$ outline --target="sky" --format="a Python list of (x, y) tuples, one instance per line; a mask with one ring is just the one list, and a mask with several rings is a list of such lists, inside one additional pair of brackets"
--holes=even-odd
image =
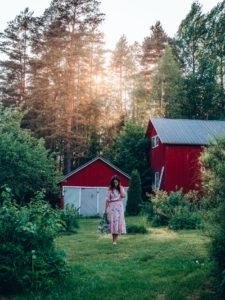
[[(142, 42), (145, 36), (149, 35), (151, 26), (158, 20), (160, 20), (165, 31), (171, 38), (175, 35), (179, 25), (189, 11), (193, 0), (101, 0), (101, 11), (106, 14), (104, 23), (102, 24), (101, 28), (105, 35), (106, 48), (112, 49), (123, 34), (127, 36), (129, 42), (132, 43), (135, 41)], [(16, 15), (26, 7), (28, 7), (33, 10), (35, 15), (40, 15), (49, 4), (51, 0), (10, 0), (4, 1), (0, 0), (0, 31), (3, 31), (6, 26), (8, 21), (12, 20)], [(218, 3), (221, 1), (219, 0), (199, 0), (203, 8), (203, 12), (207, 12)]]

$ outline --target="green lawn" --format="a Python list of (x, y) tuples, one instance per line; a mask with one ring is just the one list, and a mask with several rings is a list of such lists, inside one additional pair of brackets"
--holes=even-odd
[[(78, 234), (59, 237), (57, 241), (57, 246), (65, 250), (67, 254), (68, 260), (73, 269), (73, 274), (71, 288), (64, 289), (64, 292), (54, 296), (45, 297), (45, 299), (55, 299), (110, 300), (119, 299), (124, 300), (128, 299), (131, 300), (138, 299), (142, 300), (159, 299), (219, 299), (212, 292), (213, 279), (210, 275), (211, 265), (207, 257), (207, 249), (208, 239), (204, 237), (200, 231), (185, 231), (175, 232), (171, 231), (166, 228), (149, 228), (149, 234), (126, 235), (120, 238), (119, 243), (115, 246), (112, 245), (110, 235), (100, 235), (96, 231), (99, 220), (95, 219), (82, 219), (80, 222), (80, 228)], [(144, 222), (142, 218), (138, 217), (130, 217), (126, 219), (128, 224), (139, 224)]]

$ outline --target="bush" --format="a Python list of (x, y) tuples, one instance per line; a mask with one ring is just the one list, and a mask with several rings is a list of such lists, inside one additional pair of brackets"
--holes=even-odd
[(181, 189), (181, 191), (172, 192), (168, 194), (164, 191), (159, 191), (153, 196), (151, 200), (153, 208), (152, 226), (158, 227), (159, 226), (168, 226), (172, 229), (176, 230), (181, 229), (194, 229), (199, 227), (201, 222), (200, 214), (196, 213), (199, 211), (199, 199), (194, 191), (187, 194), (183, 194)]
[(169, 224), (169, 228), (174, 229), (172, 230), (191, 229), (196, 229), (200, 227), (201, 223), (201, 218), (199, 214), (195, 213), (190, 213), (188, 210), (184, 211), (181, 210), (180, 212), (177, 211), (174, 216), (170, 219)]
[(78, 220), (79, 215), (78, 214), (78, 209), (77, 209), (73, 206), (67, 204), (64, 209), (60, 211), (60, 215), (61, 219), (63, 222), (63, 232), (70, 233), (76, 233), (76, 229), (80, 228), (79, 227)]
[(204, 152), (201, 158), (201, 160), (203, 167), (203, 185), (206, 202), (205, 201), (205, 206), (208, 211), (207, 216), (211, 216), (206, 220), (209, 224), (209, 231), (211, 238), (211, 243), (210, 254), (215, 263), (217, 273), (223, 295), (225, 295), (225, 273), (224, 275), (225, 265), (225, 206), (225, 138), (219, 138), (209, 145), (209, 146)]
[(144, 202), (140, 205), (141, 209), (140, 213), (138, 214), (141, 215), (147, 217), (147, 220), (150, 221), (152, 220), (153, 214), (153, 206), (151, 201), (148, 201)]
[(49, 196), (57, 198), (56, 195), (58, 195), (56, 163), (53, 158), (46, 149), (44, 144), (44, 140), (35, 138), (30, 131), (20, 128), (22, 114), (16, 111), (17, 110), (4, 109), (0, 106), (0, 173), (0, 187), (7, 185), (11, 189), (13, 196), (17, 201), (18, 203), (23, 204), (27, 203), (34, 195), (38, 191), (44, 188)]
[(54, 239), (58, 234), (62, 228), (62, 224), (58, 212), (54, 210), (45, 202), (40, 199), (44, 196), (39, 193), (28, 206), (20, 207), (13, 200), (9, 200), (10, 195), (5, 192), (3, 204), (0, 208), (0, 292), (24, 292), (41, 290), (46, 291), (54, 287), (68, 271), (65, 261), (64, 253), (56, 249), (54, 245)]
[(136, 215), (140, 212), (142, 200), (142, 198), (141, 193), (142, 195), (141, 187), (141, 183), (140, 176), (137, 170), (133, 170), (135, 171), (132, 171), (130, 183), (128, 191), (128, 198), (126, 208), (126, 213), (129, 215)]
[(128, 225), (127, 228), (127, 233), (133, 234), (135, 233), (139, 233), (144, 234), (148, 232), (146, 228), (144, 227), (146, 226), (140, 225)]

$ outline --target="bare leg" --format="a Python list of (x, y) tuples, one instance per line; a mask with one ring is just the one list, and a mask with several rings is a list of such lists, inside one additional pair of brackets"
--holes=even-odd
[(117, 243), (118, 238), (118, 234), (116, 234), (115, 236), (115, 240)]
[(116, 243), (117, 239), (118, 234), (117, 236), (117, 234), (112, 234), (112, 242), (115, 243)]

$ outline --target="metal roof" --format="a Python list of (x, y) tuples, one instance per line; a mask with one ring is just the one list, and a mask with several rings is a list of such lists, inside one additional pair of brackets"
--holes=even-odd
[(162, 143), (173, 144), (180, 144), (201, 145), (205, 145), (209, 144), (209, 142), (217, 137), (225, 137), (225, 121), (203, 120), (178, 119), (156, 118), (150, 118), (150, 121), (153, 125), (156, 130), (159, 137)]
[(59, 183), (64, 181), (65, 180), (69, 177), (73, 175), (86, 167), (91, 164), (98, 160), (101, 160), (102, 161), (114, 169), (119, 172), (123, 175), (129, 179), (130, 179), (130, 176), (126, 173), (124, 172), (114, 165), (107, 160), (101, 157), (97, 157), (93, 159), (83, 165), (79, 167), (73, 171), (69, 173), (60, 180)]

